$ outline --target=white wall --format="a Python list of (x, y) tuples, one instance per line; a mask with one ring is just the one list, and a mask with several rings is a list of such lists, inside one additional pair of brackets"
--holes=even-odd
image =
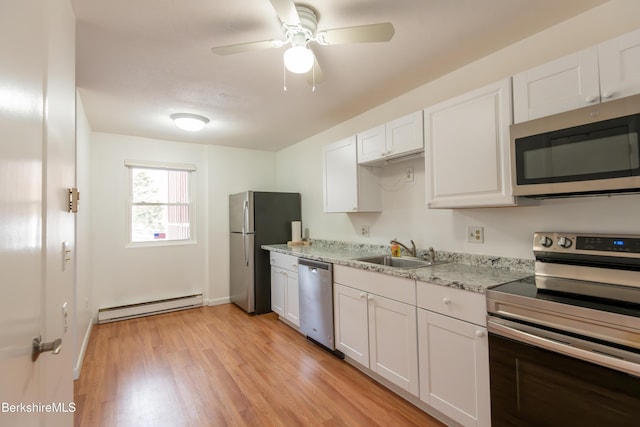
[(209, 280), (209, 304), (216, 304), (229, 302), (229, 226), (228, 195), (249, 190), (264, 191), (276, 191), (275, 153), (271, 152), (210, 146), (208, 150), (209, 178), (208, 192), (209, 198)]
[[(433, 246), (437, 250), (532, 259), (531, 246), (532, 232), (541, 230), (640, 233), (640, 196), (635, 195), (541, 201), (538, 206), (526, 207), (448, 210), (432, 210), (425, 207), (424, 162), (417, 160), (384, 167), (382, 181), (383, 213), (323, 214), (322, 209), (322, 146), (384, 122), (423, 108), (481, 86), (505, 78), (530, 67), (590, 46), (640, 27), (637, 18), (640, 13), (640, 2), (632, 0), (614, 0), (455, 71), (352, 119), (277, 153), (278, 189), (284, 191), (300, 191), (303, 197), (303, 227), (309, 228), (310, 237), (383, 244), (395, 237), (402, 241), (414, 240), (419, 247)], [(485, 244), (466, 243), (466, 225), (482, 225), (485, 230)], [(403, 182), (402, 174), (406, 166), (415, 168), (415, 183)], [(370, 225), (370, 238), (359, 237), (360, 225)]]
[(74, 348), (74, 378), (78, 379), (82, 364), (83, 355), (87, 345), (90, 331), (94, 320), (91, 309), (92, 291), (92, 201), (91, 180), (91, 131), (81, 99), (76, 96), (76, 186), (81, 193), (78, 213), (74, 215), (76, 220), (75, 227), (76, 232), (75, 253), (75, 307), (74, 337), (75, 341)]
[[(207, 267), (206, 251), (208, 226), (207, 219), (207, 171), (206, 146), (100, 133), (93, 133), (91, 144), (91, 173), (93, 248), (93, 284), (94, 308), (108, 307), (200, 293), (204, 293), (206, 299)], [(195, 173), (195, 244), (168, 246), (138, 247), (127, 247), (127, 221), (128, 173), (124, 160), (133, 160), (193, 164), (198, 169)]]
[[(275, 190), (275, 154), (270, 152), (201, 145), (93, 132), (91, 136), (91, 174), (93, 249), (93, 309), (102, 308), (198, 293), (202, 293), (208, 304), (229, 302), (228, 211), (228, 194), (249, 190)], [(127, 248), (126, 218), (127, 186), (127, 171), (124, 165), (125, 159), (132, 160), (196, 164), (196, 192), (195, 196), (196, 222), (195, 235), (198, 243), (187, 245)]]

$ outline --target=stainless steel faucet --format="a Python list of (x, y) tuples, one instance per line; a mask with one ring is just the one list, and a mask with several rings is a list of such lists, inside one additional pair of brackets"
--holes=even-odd
[(416, 246), (413, 240), (410, 240), (412, 247), (413, 248), (410, 248), (395, 239), (390, 240), (390, 244), (397, 244), (404, 248), (407, 252), (409, 252), (411, 256), (416, 257), (417, 249), (416, 251)]

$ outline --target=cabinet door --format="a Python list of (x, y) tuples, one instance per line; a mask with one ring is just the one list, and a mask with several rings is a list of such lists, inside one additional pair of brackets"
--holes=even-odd
[(514, 205), (515, 201), (511, 193), (511, 180), (509, 146), (509, 126), (511, 122), (511, 96), (509, 80), (506, 79), (436, 105), (425, 110), (425, 170), (427, 206), (431, 208), (446, 208)]
[(271, 307), (272, 311), (276, 313), (280, 316), (285, 316), (285, 285), (285, 272), (283, 269), (276, 267), (271, 267)]
[(598, 50), (595, 46), (533, 68), (513, 76), (514, 108), (514, 118), (515, 124), (521, 122), (583, 107), (600, 101), (600, 94), (598, 64)]
[(420, 365), (420, 399), (465, 426), (490, 426), (490, 394), (488, 348), (488, 341), (486, 328), (418, 308), (418, 326)]
[(357, 134), (357, 140), (358, 162), (360, 164), (382, 159), (386, 154), (387, 149), (386, 146), (386, 142), (385, 125), (381, 125)]
[(323, 172), (324, 212), (381, 212), (381, 193), (378, 168), (357, 165), (356, 150), (356, 137), (354, 136), (323, 147)]
[(294, 325), (298, 327), (300, 326), (299, 311), (299, 295), (298, 278), (297, 273), (290, 272), (286, 272), (285, 277), (284, 295), (285, 301), (285, 318)]
[(423, 111), (418, 111), (411, 114), (392, 121), (386, 124), (386, 156), (391, 158), (396, 156), (409, 154), (422, 151), (424, 149), (423, 124)]
[(603, 102), (640, 93), (640, 29), (602, 44), (598, 46), (601, 93)]
[(359, 290), (334, 283), (334, 312), (335, 338), (336, 348), (355, 361), (368, 368), (369, 366), (369, 348), (367, 298), (367, 294)]
[(419, 393), (418, 356), (416, 317), (416, 307), (380, 296), (369, 294), (368, 300), (369, 322), (369, 334), (370, 368), (383, 377), (417, 397)]
[(323, 148), (324, 190), (324, 208), (325, 212), (348, 212), (357, 211), (357, 170), (356, 147), (355, 137), (351, 137), (326, 146)]

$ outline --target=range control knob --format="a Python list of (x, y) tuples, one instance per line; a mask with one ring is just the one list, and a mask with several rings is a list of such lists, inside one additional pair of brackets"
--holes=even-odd
[(558, 240), (558, 245), (563, 248), (568, 248), (572, 246), (572, 240), (566, 237), (560, 237)]
[(538, 242), (538, 243), (540, 246), (545, 247), (549, 247), (551, 246), (553, 242), (552, 239), (546, 236), (541, 236)]

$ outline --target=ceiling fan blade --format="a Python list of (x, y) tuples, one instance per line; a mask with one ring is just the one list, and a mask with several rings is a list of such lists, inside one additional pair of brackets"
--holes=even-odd
[(250, 51), (281, 47), (283, 43), (279, 40), (267, 40), (261, 41), (244, 43), (211, 48), (212, 52), (218, 55), (227, 55), (246, 52)]
[(293, 0), (269, 0), (276, 12), (280, 20), (290, 26), (295, 26), (300, 24), (300, 19)]
[(352, 43), (375, 42), (383, 42), (391, 40), (395, 32), (393, 25), (390, 23), (379, 23), (367, 25), (342, 28), (323, 31), (322, 41), (328, 44), (341, 44)]

